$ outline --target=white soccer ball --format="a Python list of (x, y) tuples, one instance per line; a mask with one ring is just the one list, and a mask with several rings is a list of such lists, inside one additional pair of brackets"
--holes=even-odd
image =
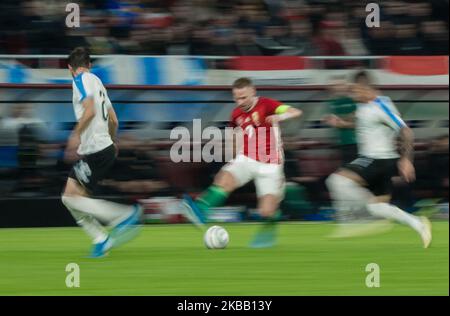
[(226, 247), (228, 245), (229, 241), (229, 236), (228, 232), (222, 227), (216, 225), (209, 228), (204, 235), (204, 241), (207, 248), (212, 249), (222, 249)]

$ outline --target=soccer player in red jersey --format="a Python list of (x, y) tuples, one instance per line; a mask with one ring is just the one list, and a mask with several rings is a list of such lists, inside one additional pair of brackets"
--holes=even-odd
[(280, 215), (278, 208), (284, 196), (285, 179), (283, 168), (283, 151), (279, 123), (286, 120), (301, 117), (302, 111), (272, 99), (257, 96), (255, 87), (249, 78), (239, 78), (233, 84), (232, 89), (234, 100), (237, 106), (232, 113), (231, 117), (230, 126), (240, 128), (243, 133), (242, 146), (239, 146), (236, 157), (226, 164), (216, 176), (213, 184), (209, 187), (194, 201), (186, 194), (185, 201), (190, 219), (198, 223), (204, 223), (209, 209), (223, 205), (231, 192), (251, 181), (255, 182), (256, 191), (258, 199), (258, 210), (265, 223), (262, 229), (255, 237), (249, 246), (257, 248), (269, 247), (275, 244), (275, 223)]

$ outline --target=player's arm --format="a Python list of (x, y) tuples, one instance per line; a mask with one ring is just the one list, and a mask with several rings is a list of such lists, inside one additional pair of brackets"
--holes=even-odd
[(411, 161), (411, 163), (414, 159), (414, 136), (413, 131), (409, 127), (405, 125), (400, 131), (399, 134), (399, 149), (401, 156), (402, 159), (407, 159)]
[(328, 115), (324, 117), (323, 121), (327, 124), (331, 126), (336, 128), (347, 129), (354, 129), (355, 127), (355, 112), (352, 113), (344, 117), (339, 117), (336, 115)]
[(75, 152), (81, 142), (80, 137), (82, 132), (84, 131), (95, 116), (94, 101), (92, 97), (87, 97), (81, 102), (84, 108), (84, 112), (82, 116), (74, 128), (68, 140), (66, 150), (66, 159), (71, 160), (76, 158)]
[(399, 138), (399, 152), (401, 156), (398, 162), (399, 173), (406, 182), (413, 182), (415, 179), (415, 171), (413, 163), (413, 151), (414, 135), (412, 131), (403, 120), (394, 105), (390, 102), (386, 102), (383, 100), (378, 99), (377, 102), (379, 106), (380, 119), (394, 130), (398, 132)]
[(273, 115), (271, 115), (266, 118), (266, 122), (271, 123), (276, 123), (291, 119), (300, 117), (303, 113), (302, 110), (290, 106), (288, 105), (282, 104), (278, 106), (277, 106), (275, 110)]
[(118, 119), (113, 107), (112, 106), (108, 108), (108, 123), (109, 133), (111, 137), (112, 140), (114, 141), (116, 137), (119, 124)]
[(405, 125), (405, 126), (400, 129), (399, 134), (399, 149), (401, 157), (399, 160), (398, 165), (399, 171), (401, 175), (407, 182), (411, 182), (415, 180), (415, 170), (413, 165), (414, 153), (414, 135), (412, 131), (409, 127)]
[(82, 104), (84, 108), (84, 112), (82, 116), (76, 125), (72, 133), (73, 136), (80, 137), (81, 133), (85, 130), (91, 121), (95, 116), (96, 112), (95, 114), (94, 100), (92, 97), (88, 97), (83, 100)]
[(75, 83), (81, 95), (80, 101), (84, 109), (83, 115), (78, 121), (72, 133), (72, 137), (80, 139), (79, 138), (82, 133), (88, 126), (91, 121), (95, 116), (94, 96), (95, 88), (95, 83), (89, 75), (85, 74), (79, 78), (81, 79), (75, 79)]

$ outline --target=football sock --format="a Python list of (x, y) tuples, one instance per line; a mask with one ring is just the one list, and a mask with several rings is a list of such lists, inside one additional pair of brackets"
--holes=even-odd
[(272, 231), (281, 218), (282, 213), (280, 212), (282, 211), (278, 210), (271, 216), (262, 218), (263, 222), (259, 231), (259, 233), (267, 231)]
[(269, 247), (275, 245), (276, 241), (277, 229), (277, 223), (281, 217), (281, 211), (277, 210), (275, 214), (271, 216), (263, 218), (264, 221), (257, 231), (250, 243), (250, 247), (255, 248), (265, 247)]
[(387, 203), (373, 203), (367, 205), (367, 208), (370, 213), (375, 216), (384, 218), (396, 221), (403, 224), (407, 225), (412, 228), (419, 233), (423, 230), (423, 226), (419, 218), (406, 212), (395, 206)]
[(212, 185), (206, 189), (195, 201), (196, 204), (203, 213), (208, 214), (208, 210), (213, 207), (222, 206), (225, 202), (229, 195), (229, 194), (220, 187), (215, 185)]
[(266, 223), (274, 223), (278, 222), (281, 218), (282, 212), (281, 214), (281, 210), (277, 210), (272, 216), (266, 217), (263, 218)]
[(133, 205), (128, 205), (120, 204), (104, 200), (91, 198), (80, 196), (63, 196), (62, 200), (64, 204), (67, 208), (72, 209), (88, 214), (92, 216), (96, 219), (107, 225), (115, 226), (123, 220), (132, 214), (133, 210)]
[(70, 212), (76, 221), (77, 224), (83, 228), (86, 233), (92, 240), (94, 244), (103, 242), (107, 239), (108, 235), (107, 231), (104, 228), (97, 220), (90, 215), (73, 209), (69, 207), (68, 208)]

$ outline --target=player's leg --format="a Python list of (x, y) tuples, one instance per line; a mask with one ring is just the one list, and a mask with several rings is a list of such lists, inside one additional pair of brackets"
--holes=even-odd
[(93, 246), (91, 252), (90, 257), (94, 258), (103, 257), (107, 252), (113, 245), (112, 239), (110, 237), (107, 230), (93, 217), (85, 213), (67, 207), (79, 226), (81, 226), (86, 233), (91, 238), (93, 242)]
[(216, 176), (212, 185), (205, 190), (196, 200), (196, 203), (201, 210), (205, 213), (212, 207), (222, 206), (225, 202), (230, 194), (239, 186), (238, 182), (235, 178), (232, 173), (226, 170), (221, 170)]
[(263, 223), (254, 236), (250, 243), (250, 247), (255, 248), (265, 248), (274, 246), (276, 243), (277, 228), (277, 224), (281, 216), (281, 212), (279, 209), (279, 197), (271, 194), (263, 196), (258, 199), (258, 208), (260, 212)]
[(365, 188), (367, 184), (365, 180), (358, 174), (350, 170), (342, 169), (329, 176), (326, 180), (326, 185), (329, 191), (335, 208), (337, 212), (336, 216), (338, 223), (347, 223), (353, 220), (355, 216), (355, 211), (356, 211), (364, 207), (369, 199), (373, 196), (369, 190)]
[(72, 207), (70, 202), (68, 203), (67, 197), (84, 196), (87, 194), (82, 187), (78, 185), (76, 181), (70, 178), (69, 177), (62, 197), (62, 201), (73, 217), (78, 225), (83, 228), (87, 235), (91, 238), (93, 245), (91, 253), (91, 257), (101, 257), (105, 255), (107, 251), (111, 248), (112, 244), (111, 240), (107, 231), (93, 216), (85, 212), (79, 211)]
[(406, 225), (410, 227), (414, 230), (420, 235), (423, 242), (424, 248), (428, 248), (432, 241), (431, 224), (426, 217), (421, 217), (415, 216), (404, 211), (394, 205), (390, 204), (391, 195), (384, 195), (382, 196), (377, 196), (371, 199), (367, 205), (367, 209), (373, 216), (383, 218), (397, 222)]
[(214, 207), (218, 207), (223, 205), (231, 192), (251, 181), (251, 173), (244, 158), (240, 158), (238, 157), (223, 167), (215, 177), (213, 184), (204, 191), (200, 196), (193, 200), (187, 195), (184, 196), (184, 202), (186, 206), (187, 216), (192, 222), (198, 225), (205, 223), (208, 217), (210, 209)]
[(282, 165), (266, 164), (258, 163), (258, 169), (255, 178), (255, 183), (258, 199), (258, 209), (263, 222), (262, 225), (257, 232), (250, 243), (250, 247), (255, 248), (264, 248), (273, 246), (276, 242), (276, 235), (277, 223), (281, 216), (281, 211), (279, 210), (279, 206), (284, 196), (285, 180)]
[[(392, 224), (385, 220), (368, 220), (366, 216), (361, 218), (362, 213), (368, 215), (366, 205), (373, 195), (366, 187), (368, 183), (360, 175), (350, 170), (344, 168), (334, 173), (326, 179), (326, 183), (331, 196), (336, 213), (337, 226), (335, 230), (331, 233), (330, 237), (337, 238), (350, 237), (380, 233), (390, 229)], [(367, 172), (360, 172), (362, 173), (367, 175)]]
[[(390, 198), (389, 194), (374, 196), (366, 188), (362, 186), (362, 178), (348, 170), (345, 170), (334, 175), (327, 179), (327, 183), (332, 193), (333, 198), (337, 199), (336, 206), (344, 208), (344, 210), (354, 207), (358, 207), (359, 203), (364, 202), (369, 213), (375, 217), (391, 220), (407, 225), (419, 233), (423, 241), (425, 248), (429, 246), (431, 242), (431, 226), (429, 222), (426, 218), (420, 218), (404, 211), (393, 205), (389, 204)], [(380, 190), (387, 192), (386, 188)]]
[[(141, 211), (139, 207), (121, 204), (103, 200), (90, 198), (82, 186), (74, 178), (68, 178), (66, 188), (62, 196), (62, 202), (68, 209), (76, 221), (92, 239), (94, 245), (91, 253), (91, 257), (103, 257), (111, 247), (120, 245), (130, 240), (136, 236), (138, 232), (138, 225), (140, 221)], [(104, 226), (98, 221), (114, 227), (110, 235)]]
[[(116, 240), (123, 242), (129, 240), (136, 235), (137, 230), (141, 215), (141, 210), (139, 206), (134, 205), (126, 205), (89, 197), (89, 193), (94, 191), (97, 183), (110, 171), (115, 159), (115, 149), (112, 145), (98, 153), (86, 156), (75, 165), (70, 174), (62, 197), (63, 204), (70, 210), (73, 215), (76, 210), (76, 220), (80, 225), (100, 225), (98, 220), (106, 225), (114, 227), (111, 234), (113, 241)], [(98, 248), (99, 256), (103, 250), (108, 250), (97, 243), (93, 251)], [(79, 212), (84, 214), (87, 216), (80, 216)], [(83, 221), (77, 220), (83, 217)], [(106, 230), (102, 226), (103, 232)], [(97, 238), (94, 238), (94, 243)], [(120, 244), (117, 241), (116, 245)]]
[(69, 177), (67, 181), (66, 188), (62, 197), (63, 204), (67, 207), (90, 215), (106, 225), (107, 226), (115, 226), (124, 221), (135, 213), (134, 207), (131, 205), (126, 205), (100, 199), (91, 198), (81, 185), (73, 178)]
[(201, 227), (207, 220), (210, 208), (221, 206), (225, 203), (229, 195), (235, 188), (235, 181), (233, 176), (227, 171), (222, 170), (216, 175), (215, 180), (211, 186), (201, 193), (201, 195), (194, 200), (186, 193), (183, 197), (183, 202), (185, 213), (188, 219), (196, 225)]
[(421, 218), (408, 213), (394, 205), (390, 204), (392, 184), (392, 177), (398, 175), (397, 163), (397, 159), (387, 159), (378, 161), (380, 173), (373, 190), (375, 196), (368, 201), (367, 210), (374, 216), (383, 218), (409, 226), (421, 236), (425, 249), (429, 246), (432, 238), (431, 233), (431, 223), (424, 217)]
[(368, 157), (360, 156), (347, 164), (327, 178), (326, 183), (336, 211), (336, 218), (337, 226), (335, 232), (331, 235), (334, 237), (347, 237), (353, 234), (349, 229), (354, 230), (356, 235), (360, 234), (359, 230), (367, 228), (367, 224), (364, 228), (359, 225), (362, 221), (367, 221), (368, 214), (365, 207), (368, 201), (374, 194), (367, 188), (379, 179), (381, 166), (379, 161)]
[(67, 196), (84, 195), (85, 193), (82, 189), (77, 187), (72, 181), (74, 180), (69, 178), (66, 187), (65, 193), (62, 198), (62, 201), (68, 209), (76, 221), (76, 223), (84, 229), (87, 234), (92, 240), (94, 244), (101, 243), (105, 241), (108, 237), (108, 233), (100, 223), (94, 218), (90, 215), (83, 212), (78, 211), (74, 209), (65, 203)]

